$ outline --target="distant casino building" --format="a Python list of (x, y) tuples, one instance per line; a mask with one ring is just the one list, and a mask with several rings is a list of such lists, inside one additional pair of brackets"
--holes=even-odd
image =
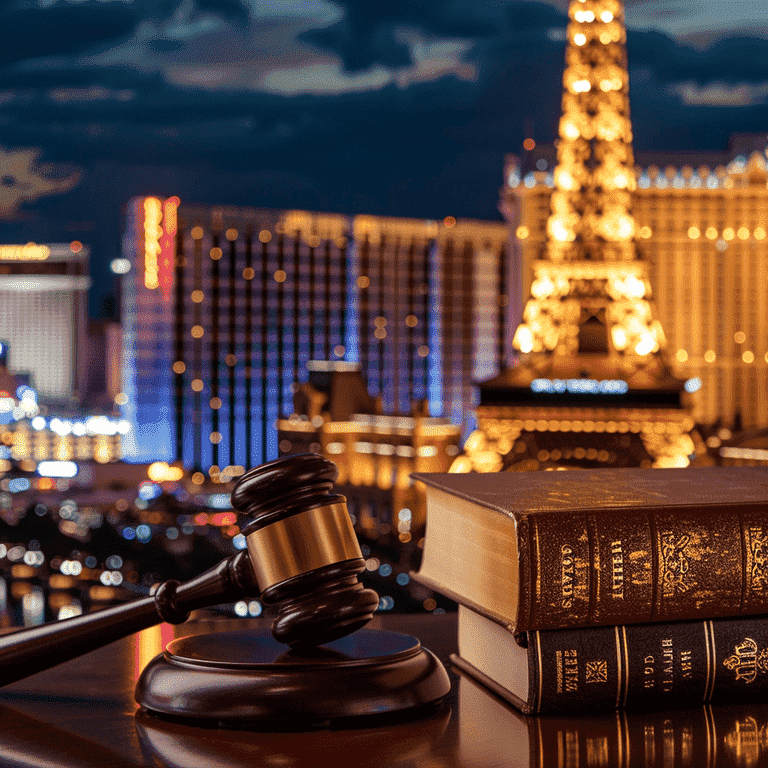
[(69, 244), (0, 244), (0, 339), (5, 347), (4, 360), (9, 371), (18, 377), (22, 377), (38, 394), (40, 398), (50, 400), (69, 400), (78, 396), (85, 386), (87, 373), (87, 291), (90, 286), (88, 248), (77, 241)]
[[(768, 425), (768, 164), (766, 160), (767, 134), (734, 134), (727, 152), (635, 153), (637, 186), (633, 193), (632, 205), (638, 233), (637, 246), (647, 267), (658, 317), (664, 329), (671, 358), (680, 377), (701, 383), (693, 416), (702, 424), (719, 420), (736, 428)], [(544, 248), (556, 160), (553, 145), (531, 146), (522, 157), (508, 157), (502, 204), (513, 234), (514, 264), (512, 305), (519, 321), (525, 298), (530, 294), (534, 265)]]
[(309, 360), (359, 364), (369, 395), (378, 400), (381, 414), (410, 414), (414, 402), (427, 404), (432, 416), (443, 416), (460, 425), (469, 418), (474, 404), (471, 380), (492, 375), (506, 356), (507, 228), (501, 223), (454, 220), (433, 221), (237, 208), (180, 205), (178, 199), (147, 197), (130, 201), (123, 254), (133, 267), (124, 276), (122, 299), (124, 332), (123, 413), (135, 427), (123, 442), (128, 460), (174, 460), (223, 480), (278, 454), (277, 418), (291, 414), (296, 387), (307, 380)]

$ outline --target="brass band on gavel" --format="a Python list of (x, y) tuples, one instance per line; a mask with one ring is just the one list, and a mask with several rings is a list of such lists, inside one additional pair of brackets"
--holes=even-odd
[(352, 526), (351, 520), (344, 503), (332, 503), (327, 505), (313, 508), (280, 520), (248, 534), (246, 538), (247, 547), (256, 576), (259, 589), (263, 592), (273, 585), (313, 570), (340, 562), (362, 558), (360, 547)]

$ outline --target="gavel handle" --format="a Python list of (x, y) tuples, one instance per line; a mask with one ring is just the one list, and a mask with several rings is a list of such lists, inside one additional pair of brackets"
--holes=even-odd
[(22, 630), (0, 637), (0, 686), (11, 683), (69, 660), (151, 626), (164, 622), (178, 624), (187, 620), (190, 611), (259, 594), (247, 551), (241, 551), (193, 580), (182, 584), (173, 580), (161, 583), (151, 596), (110, 608)]

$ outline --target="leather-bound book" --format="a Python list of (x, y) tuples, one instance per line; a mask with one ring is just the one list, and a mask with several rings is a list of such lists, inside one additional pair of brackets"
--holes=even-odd
[(528, 630), (656, 622), (768, 613), (768, 468), (755, 467), (666, 469), (615, 469), (556, 472), (511, 472), (480, 474), (417, 474), (412, 477), (426, 484), (427, 518), (423, 559), (416, 579), (458, 602), (493, 615), (517, 633)]
[(560, 630), (527, 631), (524, 646), (518, 643), (508, 628), (461, 605), (458, 620), (458, 654), (451, 657), (451, 663), (527, 714), (586, 713), (617, 709), (648, 711), (737, 702), (768, 701), (768, 616)]
[(572, 716), (526, 716), (509, 706), (470, 678), (461, 674), (458, 685), (458, 757), (462, 768), (487, 768), (491, 766), (514, 768), (708, 768), (731, 766), (755, 768), (768, 764), (768, 703), (759, 703), (696, 707), (663, 712), (631, 712), (620, 710), (595, 715), (585, 712)]

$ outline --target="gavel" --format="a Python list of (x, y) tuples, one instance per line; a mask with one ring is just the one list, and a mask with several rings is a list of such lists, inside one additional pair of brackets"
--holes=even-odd
[(0, 685), (8, 684), (56, 665), (161, 622), (182, 624), (193, 610), (256, 596), (278, 613), (271, 628), (275, 639), (293, 648), (315, 647), (346, 636), (368, 623), (380, 601), (375, 591), (364, 588), (356, 576), (366, 568), (343, 495), (330, 493), (339, 472), (333, 463), (316, 453), (281, 458), (250, 470), (239, 479), (231, 494), (232, 507), (250, 519), (243, 529), (247, 547), (186, 584), (171, 579), (153, 587), (151, 596), (99, 611), (19, 631), (0, 638)]

